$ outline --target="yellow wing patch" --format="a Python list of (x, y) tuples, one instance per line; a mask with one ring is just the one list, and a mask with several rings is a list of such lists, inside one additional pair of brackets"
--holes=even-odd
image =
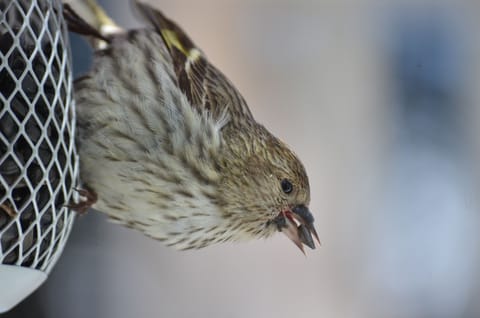
[(174, 47), (187, 57), (187, 59), (192, 62), (196, 61), (201, 55), (201, 52), (197, 49), (196, 48), (188, 49), (182, 44), (176, 32), (172, 30), (167, 29), (163, 29), (162, 28), (161, 33), (166, 43), (170, 50)]

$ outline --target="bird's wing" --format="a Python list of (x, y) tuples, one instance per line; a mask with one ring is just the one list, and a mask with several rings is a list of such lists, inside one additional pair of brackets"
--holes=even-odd
[(141, 2), (137, 2), (136, 4), (140, 12), (161, 36), (165, 43), (173, 60), (174, 68), (179, 86), (186, 96), (192, 105), (200, 111), (208, 111), (215, 118), (221, 118), (226, 112), (229, 116), (229, 123), (238, 124), (240, 125), (253, 122), (253, 117), (244, 99), (234, 86), (216, 67), (211, 64), (182, 29), (172, 21), (164, 16), (159, 10)]

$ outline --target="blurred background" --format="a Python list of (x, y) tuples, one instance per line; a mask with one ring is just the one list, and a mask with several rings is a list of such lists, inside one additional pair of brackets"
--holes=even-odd
[[(259, 121), (292, 146), (302, 159), (309, 173), (312, 192), (311, 208), (323, 246), (304, 257), (282, 234), (265, 241), (220, 245), (197, 251), (177, 252), (134, 231), (112, 224), (96, 210), (78, 218), (62, 257), (43, 286), (5, 317), (109, 317), (235, 317), (424, 318), (480, 318), (480, 231), (479, 196), (480, 176), (476, 164), (480, 158), (480, 106), (480, 40), (478, 36), (480, 3), (476, 1), (284, 0), (189, 0), (157, 0), (152, 2), (182, 26), (209, 57), (239, 88)], [(120, 24), (127, 27), (139, 26), (128, 1), (99, 1)], [(82, 39), (72, 35), (74, 66), (77, 76), (87, 71), (91, 60), (91, 51)]]

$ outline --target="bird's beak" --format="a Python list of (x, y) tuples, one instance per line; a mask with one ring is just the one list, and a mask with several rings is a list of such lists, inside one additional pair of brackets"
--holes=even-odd
[(280, 213), (276, 220), (277, 227), (282, 232), (304, 253), (303, 243), (312, 249), (315, 249), (314, 237), (320, 246), (320, 241), (313, 225), (314, 220), (313, 216), (307, 207), (303, 205), (293, 207), (291, 210), (287, 210)]

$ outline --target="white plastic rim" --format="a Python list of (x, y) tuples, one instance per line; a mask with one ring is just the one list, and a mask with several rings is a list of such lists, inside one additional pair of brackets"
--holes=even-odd
[(11, 265), (0, 265), (0, 280), (1, 284), (0, 293), (0, 313), (4, 313), (12, 308), (38, 288), (47, 278), (47, 274), (41, 271), (24, 267)]

